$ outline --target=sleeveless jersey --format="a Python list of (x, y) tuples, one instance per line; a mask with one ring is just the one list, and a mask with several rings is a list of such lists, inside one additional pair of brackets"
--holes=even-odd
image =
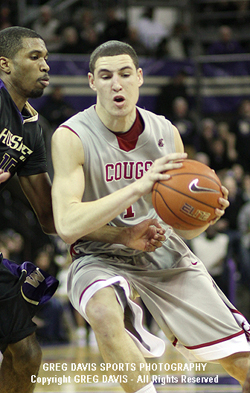
[[(21, 114), (1, 80), (0, 81), (0, 168), (11, 173), (12, 177), (16, 173), (20, 176), (27, 176), (42, 173), (47, 171), (45, 146), (41, 128), (38, 123), (38, 114), (27, 101)], [(5, 186), (7, 182), (0, 184), (0, 191)]]
[[(79, 113), (68, 120), (61, 125), (70, 129), (79, 136), (83, 144), (85, 161), (84, 162), (85, 184), (85, 189), (83, 197), (83, 201), (91, 201), (96, 200), (112, 193), (118, 189), (122, 188), (142, 177), (156, 159), (175, 151), (173, 127), (171, 123), (162, 116), (158, 116), (144, 109), (138, 108), (144, 123), (144, 130), (140, 136), (134, 149), (127, 152), (119, 148), (119, 146), (116, 135), (108, 130), (101, 121), (96, 113), (94, 105), (84, 111)], [(129, 226), (134, 225), (148, 218), (158, 218), (158, 217), (152, 205), (151, 194), (141, 197), (141, 198), (111, 222), (110, 225), (121, 226)]]
[[(91, 201), (96, 200), (112, 193), (118, 189), (125, 187), (141, 177), (150, 167), (155, 159), (175, 151), (173, 128), (172, 124), (163, 117), (155, 115), (145, 110), (138, 108), (145, 125), (144, 131), (139, 137), (138, 141), (134, 149), (127, 152), (119, 148), (117, 137), (104, 126), (97, 115), (93, 105), (92, 107), (74, 116), (63, 124), (73, 130), (80, 138), (83, 144), (85, 161), (84, 166), (85, 179), (86, 185), (83, 197), (83, 201)], [(118, 226), (128, 226), (136, 224), (147, 218), (155, 217), (155, 212), (152, 206), (151, 195), (149, 195), (141, 198), (124, 212), (114, 219), (113, 223)]]

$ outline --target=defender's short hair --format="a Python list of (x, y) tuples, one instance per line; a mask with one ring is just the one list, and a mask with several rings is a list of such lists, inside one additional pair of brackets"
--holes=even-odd
[(23, 38), (38, 38), (43, 40), (44, 41), (42, 37), (37, 33), (33, 30), (23, 27), (17, 26), (13, 26), (4, 29), (0, 31), (0, 56), (3, 56), (12, 59), (21, 48), (23, 47), (22, 42)]
[(98, 58), (108, 56), (115, 56), (117, 55), (128, 54), (131, 58), (137, 70), (139, 67), (139, 62), (138, 57), (133, 47), (126, 43), (121, 41), (114, 40), (110, 40), (102, 44), (95, 49), (90, 56), (89, 69), (91, 73), (94, 73), (95, 67), (96, 62)]

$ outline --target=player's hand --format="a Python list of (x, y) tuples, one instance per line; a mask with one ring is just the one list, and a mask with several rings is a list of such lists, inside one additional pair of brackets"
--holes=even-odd
[(166, 239), (164, 233), (165, 235), (165, 231), (156, 219), (147, 219), (138, 224), (131, 227), (126, 228), (124, 244), (128, 247), (138, 250), (146, 251), (151, 252), (158, 248), (162, 246), (162, 242)]
[(0, 171), (0, 184), (4, 182), (10, 178), (10, 172), (4, 172), (1, 168)]
[(210, 220), (210, 225), (212, 225), (214, 224), (224, 215), (225, 211), (225, 210), (230, 204), (228, 200), (228, 193), (229, 193), (226, 187), (222, 186), (221, 189), (222, 192), (224, 196), (219, 198), (219, 202), (221, 206), (221, 209), (216, 208), (215, 212), (217, 216), (218, 217), (211, 221)]
[(182, 167), (182, 161), (187, 158), (187, 153), (172, 153), (157, 159), (156, 159), (152, 165), (144, 175), (142, 178), (136, 181), (137, 186), (139, 186), (139, 191), (141, 196), (150, 193), (156, 181), (163, 180), (168, 180), (170, 177), (167, 172), (169, 170)]

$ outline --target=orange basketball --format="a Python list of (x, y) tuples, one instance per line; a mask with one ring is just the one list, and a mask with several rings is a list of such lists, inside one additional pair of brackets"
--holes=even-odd
[(168, 224), (177, 229), (188, 230), (198, 228), (204, 226), (216, 217), (215, 212), (215, 208), (221, 208), (218, 199), (223, 196), (221, 189), (221, 183), (218, 177), (213, 170), (204, 164), (194, 160), (187, 159), (183, 161), (183, 167), (167, 171), (171, 178), (165, 181), (159, 181), (154, 184), (152, 194), (152, 200), (154, 208), (163, 221)]

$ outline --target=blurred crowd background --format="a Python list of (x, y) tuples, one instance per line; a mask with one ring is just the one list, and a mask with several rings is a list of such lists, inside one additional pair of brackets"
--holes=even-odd
[[(122, 40), (132, 45), (138, 53), (145, 77), (145, 83), (141, 90), (140, 106), (166, 116), (179, 129), (189, 157), (204, 162), (215, 170), (229, 191), (230, 206), (221, 220), (203, 234), (188, 244), (200, 258), (223, 290), (241, 311), (249, 318), (250, 314), (250, 28), (250, 0), (156, 0), (152, 1), (116, 0), (52, 0), (48, 1), (30, 0), (2, 0), (0, 7), (0, 29), (16, 25), (32, 28), (42, 35), (50, 52), (51, 83), (44, 96), (31, 104), (39, 111), (47, 149), (49, 174), (53, 179), (53, 171), (50, 155), (50, 138), (56, 127), (70, 116), (94, 103), (94, 96), (88, 87), (87, 78), (89, 54), (101, 43), (111, 39)], [(48, 236), (43, 233), (32, 210), (23, 196), (15, 177), (0, 195), (0, 249), (5, 257), (18, 261), (30, 260), (59, 278), (61, 283), (57, 296), (50, 305), (54, 315), (53, 323), (46, 316), (51, 310), (44, 310), (38, 321), (41, 340), (47, 342), (69, 342), (68, 332), (74, 325), (78, 327), (80, 342), (85, 343), (87, 339), (95, 347), (95, 342), (84, 322), (67, 304), (65, 279), (69, 262), (68, 247), (55, 236)], [(61, 308), (67, 313), (67, 325), (60, 319)], [(48, 319), (53, 324), (48, 329)], [(148, 326), (152, 322), (148, 317)]]

